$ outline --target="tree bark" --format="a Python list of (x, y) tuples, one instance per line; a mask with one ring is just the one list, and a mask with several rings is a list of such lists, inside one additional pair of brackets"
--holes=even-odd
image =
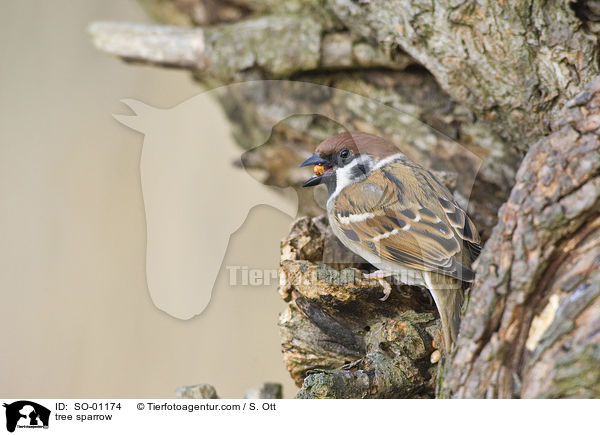
[[(302, 97), (291, 91), (265, 100), (260, 92), (246, 93), (230, 88), (219, 99), (231, 122), (236, 140), (246, 152), (243, 159), (245, 167), (263, 169), (265, 184), (299, 187), (298, 172), (291, 169), (326, 136), (339, 132), (339, 125), (330, 120), (344, 120), (351, 128), (385, 136), (412, 158), (428, 168), (449, 171), (445, 163), (452, 160), (457, 179), (455, 195), (468, 210), (487, 241), (478, 261), (455, 352), (442, 364), (436, 364), (432, 342), (438, 332), (435, 311), (418, 289), (400, 286), (383, 307), (377, 299), (382, 289), (376, 282), (356, 278), (351, 285), (338, 278), (370, 268), (337, 249), (322, 219), (299, 219), (282, 246), (281, 293), (289, 308), (280, 320), (284, 358), (291, 375), (302, 388), (298, 397), (431, 397), (436, 389), (440, 397), (600, 397), (600, 142), (600, 87), (597, 34), (600, 30), (600, 8), (597, 1), (500, 1), (316, 0), (141, 0), (162, 27), (98, 22), (89, 28), (96, 47), (123, 59), (189, 69), (203, 86), (210, 87), (246, 80), (282, 78), (325, 85), (354, 93), (322, 94), (325, 115), (299, 115), (278, 123), (273, 117), (275, 107), (307, 107)], [(356, 121), (362, 95), (412, 116), (387, 118), (376, 111)], [(320, 211), (312, 198), (299, 189), (301, 214), (316, 216)], [(256, 148), (261, 127), (276, 124), (268, 142)], [(344, 259), (346, 268), (323, 254), (327, 249)], [(471, 192), (464, 189), (465, 178), (477, 176)], [(483, 159), (481, 168), (469, 152)]]
[(301, 398), (346, 398), (433, 397), (435, 390), (435, 373), (437, 366), (432, 363), (432, 356), (436, 351), (432, 344), (439, 333), (439, 326), (434, 317), (435, 308), (420, 288), (401, 286), (384, 302), (379, 300), (385, 292), (376, 280), (363, 278), (361, 268), (365, 267), (363, 260), (346, 250), (331, 233), (325, 216), (317, 218), (301, 218), (295, 222), (287, 239), (282, 242), (282, 257), (280, 273), (280, 294), (289, 307), (280, 316), (283, 355), (285, 364), (297, 385), (302, 387), (297, 396)]
[(522, 147), (526, 147), (531, 139), (549, 131), (550, 123), (549, 115), (559, 108), (593, 77), (598, 74), (597, 43), (596, 37), (588, 32), (577, 17), (569, 1), (559, 0), (546, 2), (522, 0), (511, 2), (488, 0), (469, 1), (463, 0), (439, 0), (432, 2), (417, 2), (406, 0), (376, 0), (362, 3), (345, 0), (331, 0), (330, 4), (335, 12), (351, 30), (366, 37), (372, 37), (383, 43), (396, 43), (428, 69), (452, 98), (465, 104), (483, 119), (487, 120), (500, 135)]
[(499, 221), (478, 262), (477, 276), (452, 362), (444, 376), (444, 386), (449, 395), (460, 397), (598, 397), (600, 392), (600, 245), (600, 139), (598, 135), (600, 124), (600, 78), (596, 78), (558, 114), (551, 126), (555, 132), (539, 140), (531, 146), (518, 172), (516, 183), (507, 202), (500, 211)]

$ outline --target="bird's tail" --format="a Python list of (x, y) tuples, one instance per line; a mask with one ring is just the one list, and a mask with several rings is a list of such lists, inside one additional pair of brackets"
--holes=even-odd
[(452, 343), (456, 341), (460, 326), (460, 318), (462, 306), (464, 298), (461, 282), (453, 278), (437, 274), (432, 274), (429, 288), (439, 313), (441, 321), (444, 343), (443, 349), (447, 355), (452, 347)]

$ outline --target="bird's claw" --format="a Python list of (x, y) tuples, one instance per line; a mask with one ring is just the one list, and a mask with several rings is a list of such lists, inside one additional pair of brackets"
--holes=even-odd
[(385, 271), (378, 270), (370, 273), (362, 275), (367, 279), (375, 279), (380, 285), (383, 289), (384, 293), (383, 297), (378, 300), (382, 301), (386, 301), (389, 297), (392, 291), (392, 286), (384, 279), (388, 277), (393, 276), (393, 273)]
[(379, 284), (383, 287), (384, 295), (383, 297), (378, 300), (382, 301), (386, 301), (389, 297), (391, 293), (392, 289), (391, 285), (384, 279), (380, 278), (382, 279), (378, 279)]

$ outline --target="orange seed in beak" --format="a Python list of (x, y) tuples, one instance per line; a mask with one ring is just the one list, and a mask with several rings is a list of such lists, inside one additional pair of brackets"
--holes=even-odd
[(324, 166), (322, 165), (315, 165), (313, 169), (313, 172), (315, 176), (322, 176), (324, 173)]

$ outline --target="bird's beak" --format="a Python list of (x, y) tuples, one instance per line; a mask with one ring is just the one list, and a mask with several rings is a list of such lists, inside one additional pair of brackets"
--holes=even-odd
[(303, 167), (311, 165), (330, 165), (329, 161), (323, 158), (317, 153), (315, 153), (301, 164), (300, 167)]
[[(317, 153), (315, 153), (301, 164), (300, 167), (303, 167), (311, 165), (321, 165), (330, 168), (332, 163), (328, 160), (322, 157)], [(301, 186), (304, 187), (309, 187), (318, 185), (324, 182), (325, 177), (330, 176), (327, 173), (322, 175), (314, 175)]]

